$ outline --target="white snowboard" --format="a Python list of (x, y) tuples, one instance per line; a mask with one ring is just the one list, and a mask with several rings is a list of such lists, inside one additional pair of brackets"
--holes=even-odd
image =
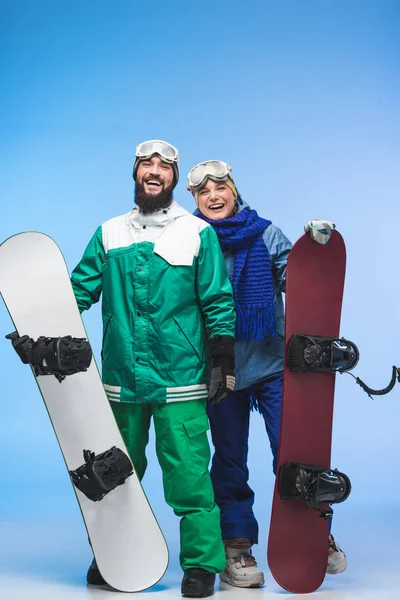
[[(135, 472), (126, 481), (95, 503), (74, 487), (99, 569), (106, 582), (115, 589), (126, 592), (134, 592), (146, 589), (157, 583), (165, 573), (168, 563), (168, 550), (165, 540)], [(19, 336), (28, 335), (35, 340), (40, 336), (56, 337), (68, 335), (87, 338), (71, 285), (68, 271), (61, 251), (52, 239), (42, 233), (26, 232), (7, 239), (0, 247), (0, 291)], [(104, 390), (94, 358), (88, 371), (68, 376), (61, 384), (53, 375), (39, 376), (36, 379), (69, 471), (84, 464), (83, 449), (89, 449), (97, 454), (116, 446), (128, 454)]]

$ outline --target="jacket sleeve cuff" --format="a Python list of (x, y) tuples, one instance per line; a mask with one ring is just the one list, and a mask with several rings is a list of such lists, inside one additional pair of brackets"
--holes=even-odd
[(212, 355), (214, 367), (224, 367), (229, 373), (234, 373), (235, 363), (235, 355), (234, 351), (235, 345), (235, 338), (232, 336), (216, 336), (209, 341), (211, 355)]

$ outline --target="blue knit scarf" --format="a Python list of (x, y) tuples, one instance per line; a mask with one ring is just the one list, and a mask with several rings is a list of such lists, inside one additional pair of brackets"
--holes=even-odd
[(234, 252), (234, 262), (232, 282), (237, 315), (236, 330), (236, 338), (250, 340), (262, 340), (268, 336), (276, 337), (276, 327), (273, 278), (270, 255), (262, 238), (262, 234), (272, 222), (258, 216), (257, 211), (245, 208), (232, 218), (217, 220), (208, 219), (198, 211), (197, 215), (212, 226), (216, 232), (223, 252)]

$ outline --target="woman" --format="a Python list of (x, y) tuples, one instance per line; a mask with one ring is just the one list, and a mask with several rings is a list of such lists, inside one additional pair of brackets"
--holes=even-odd
[[(273, 456), (273, 471), (276, 473), (282, 394), (284, 359), (284, 310), (282, 294), (285, 290), (286, 265), (291, 244), (279, 228), (262, 218), (241, 199), (234, 182), (231, 167), (222, 161), (215, 160), (199, 163), (188, 174), (188, 189), (192, 192), (198, 208), (195, 214), (213, 227), (217, 234), (223, 251), (234, 292), (237, 320), (235, 351), (235, 389), (221, 403), (207, 405), (215, 453), (213, 457), (211, 473), (217, 503), (221, 511), (221, 525), (227, 560), (226, 569), (220, 575), (221, 580), (238, 587), (258, 587), (264, 583), (264, 576), (251, 553), (251, 546), (258, 543), (258, 524), (253, 513), (254, 493), (249, 486), (247, 461), (250, 411), (254, 408), (263, 416)], [(347, 567), (346, 557), (330, 534), (329, 541), (328, 573), (339, 573)], [(334, 223), (311, 221), (304, 227), (317, 242), (327, 243)]]

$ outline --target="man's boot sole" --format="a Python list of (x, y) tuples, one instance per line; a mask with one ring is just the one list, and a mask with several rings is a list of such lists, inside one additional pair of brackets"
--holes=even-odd
[(214, 588), (206, 591), (200, 592), (199, 591), (197, 587), (197, 586), (189, 584), (186, 588), (185, 591), (181, 590), (181, 592), (184, 597), (201, 598), (212, 596), (214, 592)]

